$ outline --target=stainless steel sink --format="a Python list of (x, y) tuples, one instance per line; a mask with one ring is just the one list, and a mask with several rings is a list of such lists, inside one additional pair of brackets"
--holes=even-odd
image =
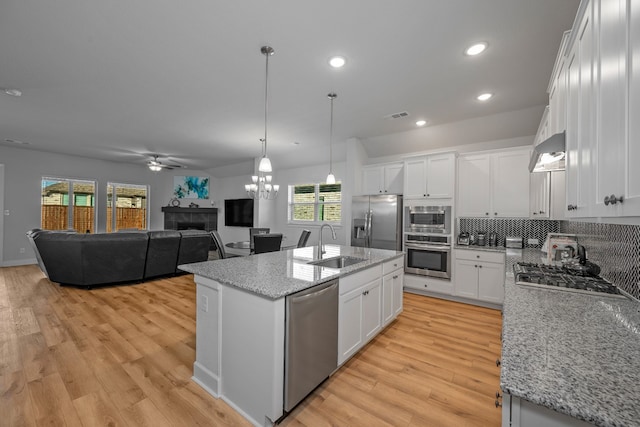
[(344, 268), (348, 266), (366, 261), (366, 259), (354, 257), (346, 256), (338, 256), (334, 257), (315, 261), (309, 262), (307, 264), (315, 265), (323, 267), (336, 268)]

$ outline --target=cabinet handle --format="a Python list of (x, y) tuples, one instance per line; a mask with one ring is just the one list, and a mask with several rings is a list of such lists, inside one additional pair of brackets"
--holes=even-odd
[(540, 214), (544, 214), (546, 212), (542, 211), (539, 211)]
[(428, 194), (423, 194), (423, 197), (426, 197), (427, 195)]
[(477, 266), (480, 268), (482, 268), (482, 265)]
[(567, 210), (571, 211), (579, 209), (577, 205), (570, 204), (567, 206)]
[(424, 287), (427, 288), (428, 288), (428, 284), (424, 284)]
[(502, 398), (502, 396), (498, 390), (495, 394), (496, 399), (498, 399)]
[(501, 362), (500, 359), (496, 359), (496, 366), (499, 367), (501, 366)]
[(535, 212), (532, 213), (534, 216), (538, 214)]
[(392, 277), (394, 278), (392, 279), (397, 279), (398, 277), (398, 275), (396, 275)]
[(493, 212), (495, 213), (493, 214), (497, 216), (499, 214), (497, 212)]
[(480, 255), (475, 256), (478, 258), (480, 258)]
[(430, 197), (430, 194), (428, 193), (425, 195), (428, 197)]
[(606, 196), (604, 199), (604, 204), (606, 205), (610, 205), (608, 204), (614, 205), (618, 203), (623, 203), (623, 196), (617, 197), (613, 194), (610, 196)]
[(495, 407), (498, 408), (502, 406), (502, 404), (497, 400), (495, 400)]
[(484, 214), (488, 216), (489, 214), (489, 212), (487, 212)]
[(478, 265), (474, 265), (474, 268), (478, 268)]

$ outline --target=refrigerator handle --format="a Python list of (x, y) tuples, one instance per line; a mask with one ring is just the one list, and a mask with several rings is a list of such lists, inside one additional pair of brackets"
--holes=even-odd
[(365, 246), (369, 248), (371, 247), (371, 241), (372, 223), (372, 219), (373, 211), (369, 210), (367, 215), (366, 224), (366, 242)]

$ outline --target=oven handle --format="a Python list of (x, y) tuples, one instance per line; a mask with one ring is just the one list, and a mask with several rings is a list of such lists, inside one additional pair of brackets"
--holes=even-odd
[(420, 249), (433, 250), (437, 251), (446, 252), (451, 250), (451, 246), (440, 246), (423, 244), (409, 243), (405, 242), (405, 247), (413, 249)]

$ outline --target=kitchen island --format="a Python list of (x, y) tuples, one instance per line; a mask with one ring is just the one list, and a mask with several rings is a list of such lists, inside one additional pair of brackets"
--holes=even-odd
[[(640, 304), (632, 299), (598, 294), (592, 295), (518, 285), (514, 284), (512, 268), (507, 273), (503, 311), (503, 320), (501, 370), (501, 387), (504, 392), (503, 411), (503, 426), (509, 425), (509, 404), (511, 408), (512, 425), (525, 427), (532, 425), (558, 426), (563, 425), (580, 426), (588, 423), (600, 426), (640, 426)], [(537, 250), (507, 251), (507, 264), (515, 262), (543, 262), (542, 253)], [(525, 412), (536, 419), (534, 424), (525, 423)]]
[(196, 357), (193, 380), (214, 396), (224, 400), (254, 425), (271, 425), (283, 416), (285, 350), (286, 300), (288, 296), (339, 278), (338, 343), (337, 366), (342, 364), (400, 313), (402, 306), (402, 284), (403, 252), (333, 245), (326, 245), (322, 258), (349, 257), (358, 259), (356, 263), (342, 268), (333, 268), (311, 264), (320, 258), (316, 247), (308, 247), (264, 254), (184, 265), (180, 268), (195, 275), (197, 304), (196, 325)]

